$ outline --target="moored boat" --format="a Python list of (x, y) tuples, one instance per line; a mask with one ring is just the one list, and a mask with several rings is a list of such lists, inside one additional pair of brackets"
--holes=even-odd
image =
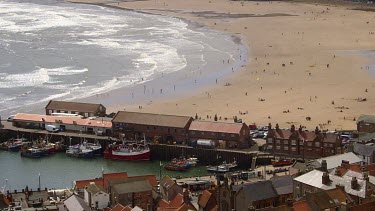
[(41, 150), (33, 148), (25, 148), (27, 149), (22, 149), (21, 152), (21, 156), (25, 157), (34, 158), (39, 158), (43, 155), (42, 154)]
[(237, 167), (237, 165), (236, 161), (235, 161), (231, 163), (226, 163), (226, 161), (224, 161), (221, 165), (215, 166), (209, 166), (207, 167), (207, 171), (213, 172), (216, 173), (224, 173), (229, 172)]
[(127, 160), (131, 161), (138, 160), (150, 160), (151, 153), (149, 148), (145, 141), (141, 141), (144, 143), (126, 143), (125, 140), (122, 144), (116, 145), (110, 145), (104, 152), (104, 158), (110, 159), (121, 160)]
[(164, 166), (165, 169), (173, 171), (185, 171), (189, 168), (186, 168), (186, 164), (176, 163), (171, 162), (165, 165)]

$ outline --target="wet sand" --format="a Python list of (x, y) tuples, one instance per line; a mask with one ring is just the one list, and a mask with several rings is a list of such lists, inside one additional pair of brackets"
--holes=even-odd
[(237, 2), (222, 0), (202, 1), (198, 0), (180, 1), (173, 0), (139, 1), (73, 0), (78, 2), (107, 4), (143, 12), (172, 16), (199, 23), (206, 27), (241, 35), (245, 44), (249, 49), (249, 58), (241, 58), (248, 61), (248, 65), (234, 71), (223, 79), (213, 82), (211, 86), (202, 86), (198, 93), (154, 101), (135, 105), (125, 101), (108, 109), (111, 111), (126, 110), (196, 116), (196, 112), (202, 119), (212, 119), (215, 114), (231, 122), (234, 115), (248, 124), (255, 123), (259, 125), (278, 124), (282, 127), (288, 127), (292, 124), (306, 126), (307, 129), (314, 129), (317, 125), (322, 129), (355, 129), (355, 120), (361, 114), (375, 114), (375, 78), (372, 73), (374, 58), (365, 55), (347, 53), (351, 51), (361, 52), (375, 49), (375, 13), (349, 9), (345, 6), (323, 6), (300, 3), (274, 2)]

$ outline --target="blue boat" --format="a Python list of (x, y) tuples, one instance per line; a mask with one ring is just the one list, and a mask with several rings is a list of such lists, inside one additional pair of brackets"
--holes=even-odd
[(21, 151), (21, 156), (25, 157), (34, 158), (39, 158), (43, 155), (42, 154), (41, 150), (32, 148), (29, 148), (29, 149)]
[(92, 158), (94, 155), (94, 150), (90, 148), (83, 145), (72, 145), (74, 146), (70, 146), (66, 151), (66, 155), (69, 156), (73, 157), (88, 158)]

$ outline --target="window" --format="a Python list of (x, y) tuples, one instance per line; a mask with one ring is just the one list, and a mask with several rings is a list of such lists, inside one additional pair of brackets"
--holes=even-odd
[(291, 140), (291, 145), (296, 145), (296, 142), (298, 141), (294, 140)]
[(320, 147), (320, 142), (315, 142), (315, 147)]
[(268, 150), (269, 149), (272, 149), (274, 147), (271, 145), (267, 145)]
[(288, 151), (289, 149), (289, 147), (288, 146), (284, 146), (284, 151)]
[(333, 147), (333, 144), (331, 142), (330, 147)]
[(289, 140), (284, 140), (283, 143), (285, 144), (289, 144)]
[(234, 133), (233, 135), (232, 133), (231, 137), (235, 137)]
[(328, 147), (328, 144), (326, 143), (324, 143), (324, 147)]
[(280, 144), (280, 140), (276, 140), (276, 144)]
[(195, 135), (195, 131), (192, 131), (191, 134)]
[(303, 146), (304, 144), (303, 140), (302, 142), (301, 140), (299, 143), (300, 146)]
[(296, 151), (296, 147), (293, 147), (292, 146), (291, 151), (295, 152)]
[(226, 134), (222, 133), (221, 136), (224, 137), (225, 135)]
[(202, 130), (201, 134), (204, 135), (204, 132)]
[(307, 146), (312, 146), (312, 142), (307, 142)]
[(215, 134), (216, 133), (212, 132), (212, 136), (215, 136)]
[(128, 197), (131, 198), (132, 197), (132, 193), (128, 193)]
[(282, 147), (278, 145), (277, 147), (276, 145), (276, 150), (280, 150), (281, 148)]
[(267, 141), (267, 143), (271, 143), (269, 144), (273, 143), (273, 141), (270, 137)]
[(174, 129), (174, 132), (177, 133), (177, 129)]

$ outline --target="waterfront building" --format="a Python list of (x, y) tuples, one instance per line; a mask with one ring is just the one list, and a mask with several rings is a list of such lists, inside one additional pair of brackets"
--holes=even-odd
[(63, 116), (54, 116), (34, 114), (18, 113), (13, 119), (13, 126), (22, 128), (41, 129), (45, 129), (47, 125), (52, 125), (62, 131), (80, 133), (80, 132), (84, 133), (93, 134), (110, 135), (112, 130), (112, 122), (107, 120), (86, 118), (75, 117)]
[(132, 207), (137, 206), (144, 210), (150, 211), (153, 210), (153, 188), (150, 184), (147, 178), (130, 178), (125, 181), (120, 182), (122, 183), (115, 184), (110, 187), (111, 203), (114, 207), (118, 203), (124, 206), (128, 206)]
[(106, 108), (101, 104), (86, 103), (61, 101), (50, 100), (48, 104), (46, 105), (45, 109), (46, 115), (53, 115), (53, 113), (61, 113), (72, 114), (76, 114), (80, 115), (84, 117), (95, 117), (93, 116), (101, 117), (105, 117), (106, 115)]
[(160, 114), (156, 114), (135, 112), (119, 111), (114, 117), (112, 121), (114, 134), (121, 139), (125, 136), (125, 138), (134, 139), (132, 138), (138, 137), (138, 139), (142, 139), (144, 135), (148, 140), (159, 141), (165, 143), (171, 143), (175, 142), (180, 143), (186, 143), (188, 136), (188, 129), (193, 118), (192, 117)]
[(282, 155), (290, 157), (313, 158), (319, 158), (333, 155), (337, 154), (341, 154), (343, 150), (341, 140), (339, 134), (321, 132), (317, 127), (314, 131), (304, 131), (301, 126), (297, 131), (293, 124), (290, 129), (280, 129), (277, 123), (275, 129), (272, 128), (270, 124), (267, 137), (267, 151), (268, 151), (275, 155)]
[(160, 182), (160, 189), (163, 200), (164, 198), (166, 201), (170, 201), (178, 194), (183, 194), (183, 188), (174, 181), (168, 176), (166, 176), (168, 175), (164, 176)]
[(371, 133), (375, 132), (375, 116), (373, 115), (361, 115), (357, 120), (357, 131), (360, 133)]
[(109, 206), (109, 194), (104, 191), (104, 189), (97, 185), (93, 182), (89, 182), (91, 183), (85, 187), (84, 192), (84, 199), (87, 204), (91, 207), (97, 209), (103, 209)]
[(229, 147), (230, 148), (235, 147), (239, 147), (241, 148), (249, 146), (250, 139), (249, 128), (245, 123), (235, 123), (219, 122), (203, 121), (195, 120), (191, 122), (189, 129), (189, 139), (192, 140), (204, 139), (211, 140), (218, 142), (219, 141), (223, 141), (225, 146), (223, 148)]

